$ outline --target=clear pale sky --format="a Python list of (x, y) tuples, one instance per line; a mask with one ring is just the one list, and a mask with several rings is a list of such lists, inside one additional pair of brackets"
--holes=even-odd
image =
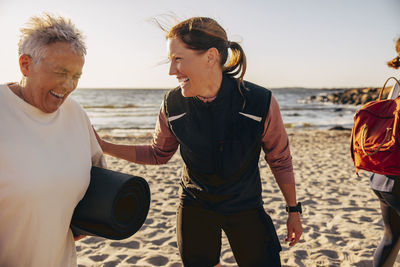
[(194, 16), (208, 16), (217, 20), (226, 30), (230, 40), (240, 41), (247, 55), (248, 67), (245, 79), (270, 88), (285, 87), (335, 88), (344, 87), (382, 86), (385, 78), (391, 75), (400, 76), (400, 72), (386, 67), (386, 61), (396, 56), (394, 48), (396, 38), (400, 37), (400, 0), (208, 0), (70, 0), (66, 1), (50, 0), (0, 0), (0, 83), (20, 80), (17, 51), (19, 28), (32, 16), (45, 11), (70, 18), (85, 35), (88, 49), (84, 71), (78, 87), (83, 88), (171, 88), (177, 85), (176, 78), (168, 76), (168, 64), (158, 64), (166, 58), (166, 43), (163, 32), (150, 20), (155, 16), (174, 13), (179, 18), (184, 19)]

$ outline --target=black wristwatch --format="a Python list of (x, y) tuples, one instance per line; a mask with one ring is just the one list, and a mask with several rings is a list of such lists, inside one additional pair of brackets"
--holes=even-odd
[(302, 213), (302, 209), (301, 202), (298, 202), (296, 206), (286, 206), (286, 211), (289, 212), (299, 212), (300, 214)]

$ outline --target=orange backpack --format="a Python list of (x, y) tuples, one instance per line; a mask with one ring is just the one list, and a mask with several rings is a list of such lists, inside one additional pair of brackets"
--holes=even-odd
[(382, 100), (382, 95), (386, 85), (390, 79), (394, 79), (400, 87), (400, 83), (395, 77), (389, 77), (386, 81), (381, 90), (377, 100), (366, 103), (361, 109), (357, 111), (354, 117), (354, 124), (351, 135), (351, 154), (356, 170), (356, 174), (361, 169), (380, 174), (387, 175), (391, 175), (400, 176), (400, 138), (399, 133), (400, 121), (400, 95), (393, 99), (388, 99)]

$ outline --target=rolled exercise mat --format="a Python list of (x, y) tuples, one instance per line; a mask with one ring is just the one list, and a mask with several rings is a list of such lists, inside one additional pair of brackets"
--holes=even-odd
[(75, 208), (71, 222), (71, 229), (75, 235), (82, 235), (99, 236), (111, 239), (118, 240), (130, 237), (140, 229), (144, 222), (147, 216), (150, 204), (150, 190), (147, 182), (143, 178), (97, 167), (92, 167), (90, 183), (85, 195)]

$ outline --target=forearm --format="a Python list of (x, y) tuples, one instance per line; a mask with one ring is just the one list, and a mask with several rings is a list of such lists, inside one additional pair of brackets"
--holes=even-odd
[(102, 143), (102, 148), (104, 153), (108, 155), (116, 157), (132, 162), (136, 162), (136, 152), (135, 147), (134, 145), (114, 144), (103, 140)]
[(158, 165), (167, 163), (177, 150), (179, 144), (176, 138), (169, 129), (167, 119), (161, 107), (158, 121), (157, 122), (153, 139), (151, 144), (145, 145), (132, 145), (114, 144), (101, 139), (95, 130), (94, 132), (99, 143), (104, 153), (106, 154), (139, 164), (145, 164)]
[(295, 186), (294, 182), (293, 184), (279, 184), (278, 182), (278, 184), (283, 195), (288, 206), (296, 206), (297, 204), (296, 193)]
[[(294, 211), (290, 212), (289, 210), (288, 215), (287, 224), (287, 228), (288, 232), (285, 241), (289, 242), (289, 246), (293, 246), (297, 243), (298, 243), (301, 236), (303, 232), (302, 224), (301, 223), (300, 212)], [(297, 204), (295, 186), (295, 184), (285, 184), (281, 183), (281, 184), (278, 183), (279, 186), (288, 206), (296, 206)]]

